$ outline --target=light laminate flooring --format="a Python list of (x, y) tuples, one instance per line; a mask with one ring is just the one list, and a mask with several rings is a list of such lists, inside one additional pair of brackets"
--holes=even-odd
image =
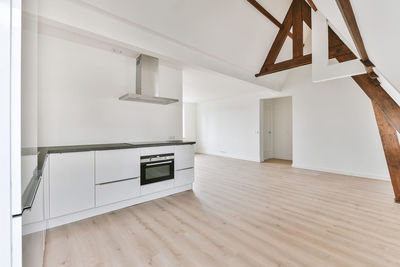
[(123, 266), (275, 266), (400, 266), (400, 204), (393, 203), (393, 193), (389, 182), (292, 168), (285, 162), (259, 163), (200, 154), (196, 156), (196, 179), (193, 190), (127, 208), (48, 230), (46, 240), (45, 267), (66, 266)]

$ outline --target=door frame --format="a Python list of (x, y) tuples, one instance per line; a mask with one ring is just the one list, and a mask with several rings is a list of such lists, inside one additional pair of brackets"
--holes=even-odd
[[(262, 161), (264, 161), (270, 158), (274, 158), (274, 146), (273, 148), (274, 140), (274, 115), (273, 102), (267, 103), (265, 101), (269, 99), (264, 99), (263, 102), (263, 111), (262, 109), (263, 114), (262, 127), (260, 130), (260, 135), (263, 140), (263, 146), (262, 148), (263, 152), (262, 157)], [(269, 116), (269, 121), (270, 125), (269, 130), (272, 132), (268, 135), (268, 139), (267, 140), (266, 125), (267, 120), (266, 115)], [(269, 143), (271, 147), (266, 152), (266, 143)], [(266, 109), (269, 108), (271, 113), (267, 114), (266, 113)], [(268, 155), (266, 155), (267, 153), (268, 151)]]
[[(293, 157), (293, 117), (294, 119), (293, 112), (293, 96), (289, 95), (288, 96), (284, 96), (269, 98), (261, 98), (259, 101), (259, 128), (258, 132), (259, 136), (259, 162), (264, 162), (264, 142), (265, 144), (264, 135), (264, 106), (265, 100), (272, 100), (277, 99), (290, 97), (291, 98), (292, 108), (292, 159)], [(272, 132), (272, 138), (273, 140), (273, 136), (274, 132)], [(273, 125), (271, 128), (273, 129)], [(273, 119), (270, 120), (273, 121)]]

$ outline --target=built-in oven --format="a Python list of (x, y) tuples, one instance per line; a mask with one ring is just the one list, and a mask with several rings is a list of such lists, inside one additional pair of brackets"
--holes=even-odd
[(163, 154), (157, 155), (141, 156), (141, 185), (144, 185), (171, 179), (174, 179), (174, 154), (173, 153), (169, 154)]

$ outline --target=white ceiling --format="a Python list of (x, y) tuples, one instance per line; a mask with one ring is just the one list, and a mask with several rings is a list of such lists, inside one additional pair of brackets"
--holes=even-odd
[(183, 71), (183, 103), (194, 103), (205, 102), (219, 99), (223, 99), (256, 93), (263, 92), (269, 92), (273, 95), (278, 93), (277, 91), (271, 90), (264, 87), (224, 75), (215, 72), (190, 68), (185, 68)]
[[(160, 40), (157, 46), (165, 48), (154, 52), (161, 58), (174, 60), (178, 52), (184, 56), (175, 59), (184, 66), (194, 67), (195, 71), (190, 71), (186, 74), (188, 87), (187, 99), (208, 99), (231, 92), (223, 88), (233, 87), (225, 76), (206, 71), (202, 73), (201, 69), (210, 69), (254, 84), (244, 83), (242, 87), (263, 88), (253, 84), (261, 85), (265, 88), (279, 89), (285, 81), (288, 72), (283, 72), (258, 78), (253, 77), (260, 69), (278, 31), (277, 27), (261, 14), (245, 0), (112, 0), (42, 0), (50, 8), (46, 8), (43, 16), (56, 20), (70, 21), (62, 10), (69, 3), (77, 3), (82, 6), (87, 6), (101, 14), (127, 23), (157, 36), (146, 39), (147, 46), (135, 44), (139, 51), (155, 45), (149, 40)], [(397, 13), (400, 8), (400, 1), (390, 0), (352, 0), (357, 20), (370, 57), (377, 67), (393, 85), (400, 89), (400, 77), (397, 73), (398, 54), (396, 53), (400, 40), (400, 31), (397, 25)], [(314, 0), (318, 8), (329, 20), (348, 45), (354, 46), (335, 0)], [(292, 0), (258, 0), (262, 5), (280, 21), (282, 21)], [(291, 40), (288, 38), (278, 61), (291, 57)], [(113, 31), (119, 32), (131, 40), (138, 40), (144, 36), (136, 36), (137, 31), (128, 32), (114, 27)], [(99, 30), (99, 26), (87, 18), (85, 26)], [(178, 44), (173, 52), (169, 50), (172, 46), (168, 42)], [(310, 51), (309, 39), (306, 38), (306, 50)], [(195, 56), (188, 56), (188, 50), (194, 51)], [(82, 25), (83, 21), (79, 21), (73, 25)], [(304, 35), (309, 37), (309, 30)], [(106, 23), (102, 28), (108, 28)], [(198, 86), (193, 86), (195, 80)], [(205, 82), (208, 78), (210, 83)]]
[[(228, 64), (240, 72), (246, 72), (250, 79), (254, 79), (254, 74), (258, 73), (278, 31), (277, 27), (261, 14), (245, 0), (145, 0), (79, 0), (108, 12), (123, 19), (159, 34), (166, 38), (177, 42)], [(292, 0), (259, 0), (261, 4), (280, 21), (282, 21)], [(258, 81), (265, 81), (265, 85), (273, 85), (274, 89), (279, 88), (286, 78), (286, 73), (280, 73), (273, 76), (259, 78)], [(290, 57), (291, 50), (289, 44), (285, 44), (284, 53), (280, 60)], [(182, 62), (190, 65), (192, 62)]]
[[(145, 0), (82, 0), (135, 23), (209, 54), (242, 68), (258, 71), (264, 60), (268, 49), (279, 29), (244, 0)], [(262, 0), (268, 8), (281, 22), (285, 15), (291, 0)]]

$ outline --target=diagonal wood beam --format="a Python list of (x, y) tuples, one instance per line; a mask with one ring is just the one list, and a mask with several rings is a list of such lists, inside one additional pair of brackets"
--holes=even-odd
[[(400, 132), (400, 108), (397, 104), (380, 85), (376, 83), (366, 74), (352, 76), (353, 80), (357, 83), (367, 96), (371, 99), (385, 155), (386, 160), (392, 183), (393, 190), (395, 195), (395, 202), (400, 203), (400, 146), (396, 131)], [(343, 53), (335, 57), (339, 62), (343, 62), (357, 58), (351, 51), (333, 31), (329, 31), (329, 50), (332, 50), (331, 46), (343, 45), (346, 49), (342, 50)]]
[(256, 74), (256, 77), (258, 77), (269, 74), (286, 70), (302, 66), (307, 65), (312, 63), (312, 56), (313, 55), (310, 54), (288, 60), (273, 64), (267, 65), (266, 64), (266, 69), (258, 74)]
[(341, 12), (346, 24), (352, 38), (356, 46), (356, 48), (361, 58), (362, 63), (364, 64), (365, 68), (371, 79), (377, 79), (378, 77), (373, 70), (374, 65), (372, 63), (369, 59), (360, 31), (358, 26), (352, 6), (350, 0), (336, 0), (338, 6)]
[(397, 104), (383, 88), (379, 84), (375, 84), (369, 77), (368, 74), (357, 75), (352, 77), (355, 82), (360, 86), (365, 93), (380, 109), (384, 114), (391, 126), (400, 132), (400, 108)]
[(280, 29), (273, 43), (271, 48), (261, 69), (260, 72), (261, 73), (265, 71), (266, 66), (275, 63), (276, 60), (280, 52), (287, 37), (287, 35), (291, 28), (293, 23), (293, 17), (292, 13), (293, 9), (293, 3), (292, 3), (286, 15), (281, 28)]
[[(353, 54), (353, 53), (343, 42), (329, 26), (328, 28), (328, 39), (329, 55), (329, 59), (336, 58), (337, 58), (339, 62), (342, 62), (358, 58)], [(348, 56), (345, 59), (344, 56)]]
[(372, 103), (380, 135), (388, 168), (390, 175), (395, 197), (395, 202), (400, 203), (400, 147), (398, 138), (396, 130), (389, 124), (384, 114), (378, 106), (374, 103)]
[[(261, 13), (266, 17), (274, 24), (279, 28), (283, 27), (282, 26), (282, 24), (271, 14), (262, 6), (255, 0), (246, 0)], [(288, 32), (288, 36), (291, 38), (293, 38), (293, 34), (290, 32)]]
[(351, 5), (350, 0), (336, 0), (338, 6), (340, 10), (348, 28), (351, 36), (361, 57), (362, 60), (368, 60), (368, 55), (366, 50), (364, 44), (354, 13), (354, 12)]
[(303, 56), (303, 20), (302, 9), (304, 0), (293, 0), (293, 9), (292, 13), (293, 19), (293, 47), (292, 45), (293, 51), (293, 58), (297, 58)]
[(307, 1), (310, 6), (314, 11), (315, 13), (317, 10), (317, 8), (313, 1), (314, 0), (307, 0)]
[(312, 28), (312, 24), (311, 13), (311, 9), (309, 5), (304, 1), (302, 1), (302, 17), (304, 21), (309, 27), (311, 30)]

